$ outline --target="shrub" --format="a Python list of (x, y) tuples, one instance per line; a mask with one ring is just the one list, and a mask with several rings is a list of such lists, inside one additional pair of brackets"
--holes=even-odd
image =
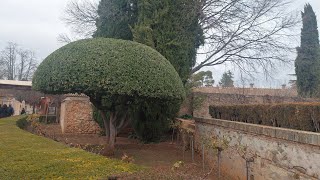
[(29, 116), (24, 116), (26, 117), (23, 117), (16, 121), (16, 126), (17, 126), (21, 129), (25, 129), (27, 127), (28, 123), (27, 119), (28, 117)]
[[(83, 93), (90, 97), (91, 101), (94, 105), (103, 115), (103, 119), (111, 118), (107, 122), (110, 127), (106, 127), (106, 134), (111, 140), (109, 142), (110, 147), (114, 147), (115, 134), (121, 127), (124, 114), (131, 112), (130, 119), (140, 113), (144, 113), (144, 117), (148, 118), (146, 128), (158, 124), (166, 123), (167, 119), (174, 115), (185, 96), (183, 85), (179, 76), (172, 65), (160, 53), (149, 47), (135, 42), (121, 40), (102, 38), (96, 38), (73, 42), (57, 50), (47, 57), (39, 66), (33, 79), (33, 89), (52, 94)], [(161, 111), (157, 111), (158, 106), (152, 105), (158, 102), (172, 104), (172, 106), (163, 106)], [(146, 108), (145, 103), (148, 103), (150, 108)], [(170, 117), (166, 116), (160, 116), (159, 114), (170, 115)], [(139, 118), (134, 120), (140, 121)], [(138, 102), (143, 104), (136, 104)]]
[(176, 105), (180, 102), (169, 101), (171, 102), (162, 100), (150, 99), (145, 100), (137, 100), (132, 107), (133, 121), (133, 126), (138, 137), (145, 142), (154, 142), (159, 141), (165, 132), (169, 131), (171, 123), (176, 114), (179, 110), (179, 106)]
[(213, 118), (229, 120), (249, 123), (266, 125), (271, 126), (287, 128), (308, 131), (320, 131), (320, 103), (287, 103), (285, 104), (279, 104), (269, 105), (265, 104), (249, 105), (241, 105), (219, 106), (210, 106), (209, 108), (210, 114)]

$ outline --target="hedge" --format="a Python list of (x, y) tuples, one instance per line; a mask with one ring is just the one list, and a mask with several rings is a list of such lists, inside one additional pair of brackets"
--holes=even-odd
[(210, 114), (213, 118), (229, 120), (249, 123), (265, 125), (270, 126), (287, 128), (299, 130), (319, 132), (320, 120), (320, 103), (287, 103), (283, 104), (266, 104), (244, 105), (239, 105), (217, 106), (210, 106), (209, 109)]

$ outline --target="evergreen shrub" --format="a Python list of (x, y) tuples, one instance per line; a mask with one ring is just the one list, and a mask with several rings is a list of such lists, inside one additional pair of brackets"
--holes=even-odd
[[(33, 89), (41, 91), (45, 93), (52, 94), (83, 93), (90, 97), (91, 101), (99, 105), (98, 109), (106, 112), (130, 110), (130, 118), (134, 123), (134, 127), (141, 139), (146, 141), (158, 139), (165, 129), (163, 124), (167, 124), (168, 120), (176, 115), (181, 103), (185, 97), (184, 87), (180, 78), (171, 63), (158, 52), (150, 47), (136, 42), (106, 38), (95, 38), (91, 39), (81, 40), (69, 44), (57, 50), (47, 57), (39, 66), (33, 78)], [(95, 114), (98, 122), (102, 125), (100, 118)]]
[(213, 118), (220, 119), (236, 121), (248, 123), (279, 127), (299, 130), (310, 131), (319, 131), (318, 129), (320, 125), (320, 103), (284, 103), (282, 104), (266, 104), (244, 105), (239, 105), (217, 106), (210, 106), (209, 109), (210, 114)]

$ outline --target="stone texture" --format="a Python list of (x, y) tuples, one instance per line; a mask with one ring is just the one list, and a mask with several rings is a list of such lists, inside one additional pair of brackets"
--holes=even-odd
[(88, 97), (82, 96), (77, 96), (71, 95), (66, 97), (66, 99), (62, 102), (61, 107), (61, 112), (60, 123), (62, 128), (62, 132), (64, 133), (83, 134), (96, 134), (100, 133), (101, 130), (99, 126), (93, 119), (92, 110), (92, 106), (90, 102)]
[[(249, 170), (251, 175), (256, 180), (262, 180), (275, 179), (279, 180), (298, 179), (306, 180), (308, 179), (315, 180), (320, 178), (320, 133), (315, 133), (279, 128), (247, 124), (237, 122), (212, 119), (206, 119), (196, 118), (195, 137), (196, 147), (200, 149), (202, 137), (210, 138), (229, 139), (228, 147), (222, 153), (222, 158), (221, 165), (224, 172), (233, 179), (246, 179), (246, 159), (253, 158), (254, 162), (250, 162)], [(211, 165), (216, 164), (218, 158), (213, 154), (216, 150), (206, 148), (206, 159)], [(239, 147), (246, 147), (245, 151), (239, 150)]]

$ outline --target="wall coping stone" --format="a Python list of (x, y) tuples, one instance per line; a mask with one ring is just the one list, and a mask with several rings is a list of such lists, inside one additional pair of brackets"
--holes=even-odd
[(74, 101), (85, 101), (90, 102), (90, 101), (89, 97), (85, 96), (72, 96), (70, 97), (71, 96), (67, 97), (61, 102)]
[(296, 130), (283, 128), (267, 126), (240, 122), (231, 121), (218, 119), (208, 118), (200, 118), (194, 117), (196, 124), (198, 123), (202, 123), (229, 128), (249, 133), (271, 137), (285, 140), (290, 141), (307, 144), (311, 145), (320, 146), (320, 133)]

